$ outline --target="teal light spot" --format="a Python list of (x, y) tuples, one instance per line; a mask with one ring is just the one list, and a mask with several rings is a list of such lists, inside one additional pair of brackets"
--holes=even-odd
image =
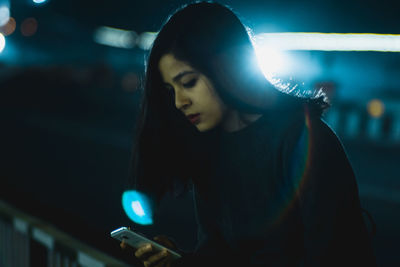
[(122, 196), (122, 202), (123, 208), (127, 216), (134, 222), (138, 224), (145, 225), (149, 225), (153, 223), (152, 215), (153, 216), (151, 207), (151, 203), (148, 197), (141, 193), (137, 191), (133, 190), (129, 190), (124, 192)]
[(47, 0), (33, 0), (34, 3), (39, 4), (45, 3)]

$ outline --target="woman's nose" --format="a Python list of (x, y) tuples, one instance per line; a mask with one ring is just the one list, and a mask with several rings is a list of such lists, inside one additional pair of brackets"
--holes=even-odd
[(176, 92), (175, 95), (175, 105), (177, 109), (182, 110), (186, 109), (191, 103), (190, 98), (184, 93), (180, 92)]

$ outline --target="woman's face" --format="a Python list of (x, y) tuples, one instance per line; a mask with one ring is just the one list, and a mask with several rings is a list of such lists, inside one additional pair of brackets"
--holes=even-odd
[(191, 123), (193, 123), (200, 132), (204, 132), (214, 128), (222, 122), (226, 114), (227, 110), (226, 106), (221, 100), (215, 90), (211, 82), (206, 76), (192, 68), (191, 66), (184, 62), (176, 59), (172, 54), (167, 54), (162, 56), (159, 62), (159, 69), (167, 91), (172, 89), (175, 97), (175, 107), (182, 112)]

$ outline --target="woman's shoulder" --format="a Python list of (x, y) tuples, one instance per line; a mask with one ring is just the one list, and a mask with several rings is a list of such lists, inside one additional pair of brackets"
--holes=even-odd
[(331, 128), (327, 124), (324, 120), (322, 115), (323, 109), (316, 105), (314, 101), (304, 100), (294, 108), (289, 108), (285, 110), (278, 110), (275, 117), (280, 117), (282, 122), (282, 126), (281, 127), (283, 131), (287, 132), (288, 135), (294, 135), (298, 134), (303, 131), (307, 131), (311, 134), (312, 133), (318, 136), (323, 135), (336, 136)]
[(336, 162), (340, 159), (347, 160), (347, 154), (343, 145), (340, 139), (334, 131), (325, 121), (321, 114), (311, 112), (306, 104), (303, 111), (295, 116), (292, 116), (290, 123), (286, 127), (283, 137), (284, 153), (287, 157), (291, 157), (293, 153), (306, 154), (313, 158), (315, 162), (319, 162), (327, 160), (332, 160), (332, 162)]
[(273, 143), (283, 145), (288, 148), (295, 146), (299, 141), (299, 139), (307, 137), (310, 142), (310, 138), (318, 140), (321, 142), (332, 142), (336, 143), (339, 140), (334, 132), (323, 119), (322, 114), (322, 109), (318, 106), (314, 100), (304, 99), (297, 98), (291, 100), (295, 102), (290, 105), (280, 106), (263, 114), (263, 118), (260, 119), (259, 125), (262, 125), (262, 129), (258, 129), (263, 133), (269, 133), (264, 136), (269, 138)]
[(312, 142), (320, 147), (340, 147), (342, 146), (339, 139), (336, 134), (324, 120), (320, 112), (316, 112), (306, 102), (300, 108), (278, 112), (275, 116), (280, 122), (278, 127), (277, 135), (287, 149), (294, 148), (303, 139), (307, 139), (306, 142)]

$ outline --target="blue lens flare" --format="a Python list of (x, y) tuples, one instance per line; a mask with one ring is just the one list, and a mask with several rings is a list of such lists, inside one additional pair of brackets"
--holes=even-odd
[(122, 196), (122, 202), (123, 208), (128, 217), (134, 222), (138, 224), (144, 225), (148, 225), (153, 224), (151, 202), (149, 198), (144, 194), (134, 190), (130, 190), (124, 192)]
[(34, 0), (32, 1), (36, 4), (41, 4), (46, 2), (48, 0)]

